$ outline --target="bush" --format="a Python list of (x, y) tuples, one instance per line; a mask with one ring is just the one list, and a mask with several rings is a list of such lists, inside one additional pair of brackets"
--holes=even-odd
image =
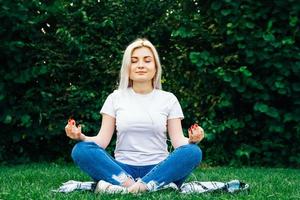
[[(299, 4), (295, 1), (255, 2), (251, 1), (235, 2), (229, 0), (217, 1), (138, 1), (94, 1), (84, 0), (82, 1), (17, 2), (5, 1), (1, 2), (0, 18), (2, 22), (0, 31), (1, 39), (1, 58), (4, 62), (1, 69), (0, 88), (1, 88), (0, 103), (1, 108), (0, 123), (2, 139), (0, 143), (0, 161), (26, 162), (32, 160), (54, 160), (59, 158), (69, 160), (69, 153), (74, 143), (65, 137), (64, 129), (67, 119), (71, 116), (84, 125), (84, 132), (90, 135), (95, 135), (99, 129), (101, 117), (98, 113), (107, 95), (116, 88), (123, 51), (129, 43), (138, 37), (145, 37), (151, 40), (158, 49), (163, 66), (163, 86), (165, 90), (171, 91), (179, 98), (185, 115), (184, 128), (197, 121), (206, 131), (207, 139), (200, 145), (204, 148), (206, 162), (213, 164), (247, 164), (256, 165), (299, 166), (300, 117), (299, 98), (300, 87), (299, 76), (300, 69), (299, 52)], [(114, 148), (110, 145), (109, 152)]]

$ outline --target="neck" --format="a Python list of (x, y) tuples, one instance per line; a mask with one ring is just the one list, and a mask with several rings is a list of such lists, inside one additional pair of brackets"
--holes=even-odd
[(152, 83), (151, 81), (149, 82), (133, 82), (132, 89), (133, 87), (134, 92), (142, 94), (146, 94), (151, 92), (153, 89)]

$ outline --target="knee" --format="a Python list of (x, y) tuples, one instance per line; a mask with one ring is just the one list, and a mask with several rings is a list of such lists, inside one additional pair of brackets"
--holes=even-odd
[(190, 156), (189, 157), (191, 158), (191, 163), (192, 161), (194, 166), (198, 166), (201, 163), (202, 159), (202, 151), (198, 145), (194, 144), (188, 144), (187, 146), (186, 144), (186, 149), (184, 150), (186, 150), (185, 154)]
[(85, 147), (85, 146), (84, 142), (80, 142), (76, 144), (75, 145), (72, 150), (71, 155), (72, 159), (76, 162), (80, 157), (82, 157), (83, 150)]
[(87, 157), (87, 154), (88, 156), (90, 150), (92, 149), (90, 148), (94, 146), (93, 143), (87, 142), (80, 142), (76, 144), (73, 148), (71, 154), (72, 159), (77, 163), (78, 161), (82, 160)]

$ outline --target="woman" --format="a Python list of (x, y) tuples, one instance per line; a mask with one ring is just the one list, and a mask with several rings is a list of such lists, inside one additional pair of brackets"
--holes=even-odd
[[(194, 168), (198, 166), (202, 158), (202, 153), (200, 149), (196, 144), (204, 138), (204, 132), (202, 128), (197, 125), (192, 125), (188, 132), (189, 138), (184, 137), (181, 122), (184, 117), (179, 103), (177, 99), (172, 93), (166, 92), (161, 89), (161, 67), (157, 51), (150, 41), (143, 39), (138, 39), (127, 47), (124, 54), (120, 76), (119, 88), (108, 96), (100, 112), (102, 115), (102, 121), (101, 128), (97, 136), (91, 137), (85, 136), (81, 131), (80, 125), (77, 127), (74, 121), (70, 121), (65, 128), (67, 136), (80, 142), (75, 145), (72, 152), (72, 157), (75, 163), (85, 172), (96, 181), (108, 183), (111, 186), (117, 185), (118, 187), (125, 188), (127, 192), (135, 193), (147, 191), (154, 191), (172, 182), (180, 187), (184, 181)], [(117, 136), (115, 154), (115, 159), (110, 156), (105, 150), (111, 140), (116, 126)], [(166, 131), (171, 139), (172, 146), (176, 149), (170, 154), (167, 149), (167, 138)]]

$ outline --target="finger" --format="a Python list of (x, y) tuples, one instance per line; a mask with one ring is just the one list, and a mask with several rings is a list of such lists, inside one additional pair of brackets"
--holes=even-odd
[(200, 142), (204, 137), (204, 136), (203, 132), (200, 132), (197, 138), (197, 141)]
[(189, 142), (193, 143), (193, 134), (191, 128), (188, 129), (189, 138)]
[(199, 127), (200, 132), (204, 133), (202, 132), (204, 132), (203, 128), (199, 126), (198, 129)]
[(191, 139), (193, 143), (196, 143), (198, 139), (198, 137), (197, 133), (193, 132)]
[(68, 129), (68, 125), (66, 125), (65, 127), (65, 131), (66, 133)]
[(80, 124), (79, 123), (78, 128), (79, 133), (83, 132), (82, 131), (82, 128)]
[(204, 134), (204, 132), (203, 128), (197, 125), (196, 125), (194, 130), (195, 130), (194, 134), (196, 133), (200, 133), (198, 134), (202, 135)]
[(198, 137), (199, 133), (198, 127), (195, 125), (193, 125), (191, 131), (192, 131), (193, 139), (194, 140)]
[(196, 126), (194, 125), (192, 125), (191, 131), (194, 136), (195, 133), (196, 135), (198, 131), (196, 130), (198, 130)]
[(191, 127), (193, 127), (192, 132), (193, 137), (191, 139), (192, 142), (196, 143), (200, 141), (202, 136), (201, 130), (199, 126), (196, 124)]
[(201, 127), (196, 124), (194, 125), (194, 129), (198, 131), (201, 130)]
[(70, 126), (66, 125), (68, 126), (65, 126), (65, 131), (67, 136), (71, 135), (70, 134)]
[(192, 136), (192, 132), (190, 127), (188, 130), (188, 135), (190, 139)]
[(203, 128), (200, 127), (201, 139), (202, 140), (203, 139), (205, 134)]
[(71, 125), (76, 126), (76, 123), (74, 119), (71, 119), (70, 122)]

